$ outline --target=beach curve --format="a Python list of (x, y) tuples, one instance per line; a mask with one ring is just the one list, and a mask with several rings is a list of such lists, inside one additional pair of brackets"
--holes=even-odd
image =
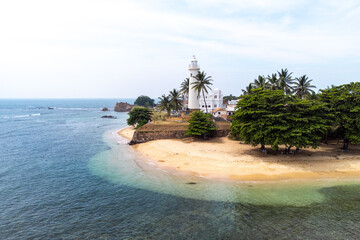
[[(156, 140), (140, 144), (133, 145), (133, 148), (145, 156), (144, 160), (149, 164), (155, 165), (161, 169), (211, 179), (218, 179), (236, 181), (271, 181), (301, 179), (358, 179), (360, 176), (360, 150), (359, 146), (353, 147), (353, 150), (347, 153), (342, 152), (333, 145), (323, 145), (316, 149), (307, 149), (296, 155), (274, 155), (261, 153), (258, 148), (222, 137), (209, 140), (195, 140), (191, 138), (183, 139), (176, 139)], [(130, 127), (118, 131), (119, 135), (131, 141), (135, 129)]]

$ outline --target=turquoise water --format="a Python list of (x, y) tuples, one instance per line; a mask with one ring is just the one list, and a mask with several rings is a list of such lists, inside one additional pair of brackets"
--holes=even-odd
[[(257, 183), (253, 182), (241, 182), (213, 181), (208, 179), (183, 176), (173, 172), (165, 172), (141, 161), (142, 156), (132, 150), (125, 141), (116, 135), (116, 130), (125, 127), (126, 113), (105, 113), (115, 115), (119, 119), (100, 119), (105, 114), (99, 110), (103, 107), (113, 107), (117, 99), (107, 99), (89, 100), (0, 100), (0, 239), (182, 239), (357, 239), (360, 235), (360, 187), (359, 180), (340, 181), (290, 181)], [(53, 111), (47, 108), (54, 107)]]

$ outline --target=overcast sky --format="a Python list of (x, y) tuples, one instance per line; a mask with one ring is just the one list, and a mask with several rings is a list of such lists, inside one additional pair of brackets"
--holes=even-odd
[(360, 0), (185, 0), (181, 1), (159, 0), (104, 0), (100, 1), (88, 0), (72, 0), (50, 1), (9, 0), (0, 2), (0, 98), (119, 98), (136, 97), (141, 94), (157, 97), (174, 88), (178, 88), (183, 79), (189, 76), (188, 65), (193, 55), (197, 56), (201, 69), (214, 78), (213, 88), (220, 88), (225, 95), (232, 93), (238, 96), (244, 87), (260, 74), (267, 75), (286, 67), (297, 76), (307, 74), (320, 89), (332, 84), (338, 85), (352, 81), (359, 81), (360, 71)]

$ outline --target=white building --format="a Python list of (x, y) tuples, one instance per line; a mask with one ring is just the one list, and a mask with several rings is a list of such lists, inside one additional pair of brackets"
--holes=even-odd
[(200, 68), (194, 55), (193, 58), (189, 66), (190, 75), (189, 82), (189, 86), (188, 103), (188, 107), (190, 110), (191, 111), (198, 110), (200, 109), (199, 104), (199, 99), (198, 94), (192, 87), (194, 82), (196, 82), (195, 76), (197, 75), (200, 70)]
[(187, 105), (186, 107), (191, 111), (198, 110), (200, 110), (204, 112), (211, 113), (213, 109), (221, 108), (225, 108), (224, 104), (223, 103), (223, 96), (220, 90), (216, 88), (211, 92), (210, 92), (206, 94), (205, 92), (205, 100), (201, 91), (199, 95), (198, 92), (193, 89), (193, 83), (196, 82), (195, 76), (197, 75), (200, 70), (200, 68), (196, 59), (194, 55), (193, 58), (189, 66), (190, 75), (189, 82), (189, 91)]
[(230, 100), (226, 106), (227, 117), (228, 116), (232, 116), (235, 112), (235, 108), (239, 100)]
[(205, 101), (201, 92), (199, 98), (200, 109), (201, 111), (206, 112), (206, 104), (207, 106), (207, 111), (208, 113), (213, 112), (211, 111), (218, 108), (222, 108), (224, 107), (223, 100), (223, 96), (221, 92), (222, 91), (217, 88), (213, 90), (213, 92), (206, 94), (205, 92)]
[(226, 109), (222, 108), (215, 108), (217, 109), (213, 109), (211, 112), (213, 116), (213, 117), (218, 118), (224, 118), (226, 121), (227, 117), (227, 113)]

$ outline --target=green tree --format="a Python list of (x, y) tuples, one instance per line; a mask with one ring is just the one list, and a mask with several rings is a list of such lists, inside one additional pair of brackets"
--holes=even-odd
[(237, 100), (239, 98), (237, 96), (233, 96), (231, 93), (229, 96), (224, 96), (223, 99), (224, 103), (225, 102), (233, 100)]
[[(233, 121), (231, 127), (231, 133), (237, 138), (242, 139), (246, 142), (256, 146), (260, 144), (262, 151), (265, 147), (265, 144), (271, 144), (275, 141), (269, 141), (272, 132), (276, 132), (276, 129), (271, 129), (277, 121), (277, 118), (281, 117), (285, 114), (283, 110), (286, 103), (283, 91), (277, 90), (278, 91), (273, 91), (258, 89), (249, 91), (251, 92), (247, 94), (237, 103), (237, 109), (232, 117)], [(276, 136), (274, 136), (275, 140)]]
[(192, 88), (199, 93), (198, 94), (199, 96), (200, 92), (202, 92), (205, 105), (206, 109), (206, 113), (208, 112), (207, 107), (206, 99), (205, 96), (205, 92), (208, 93), (208, 89), (210, 89), (211, 91), (210, 85), (212, 85), (212, 81), (213, 81), (211, 76), (206, 76), (206, 74), (203, 70), (202, 72), (198, 71), (198, 73), (195, 77), (196, 81), (191, 84), (193, 84)]
[(136, 99), (134, 103), (135, 105), (147, 107), (148, 106), (154, 106), (154, 99), (151, 99), (151, 98), (147, 96), (142, 95), (140, 96)]
[(342, 149), (347, 151), (349, 147), (349, 144), (356, 144), (360, 142), (360, 82), (352, 82), (352, 83), (339, 86), (333, 86), (329, 89), (321, 90), (320, 98), (324, 103), (328, 104), (335, 117), (334, 125), (336, 128), (336, 132), (339, 138), (343, 140), (343, 147)]
[(316, 103), (309, 101), (302, 101), (292, 96), (285, 95), (283, 90), (270, 90), (256, 89), (251, 91), (252, 93), (243, 97), (238, 103), (236, 111), (232, 118), (233, 120), (231, 127), (231, 131), (234, 136), (254, 146), (260, 145), (263, 151), (266, 145), (270, 145), (274, 149), (278, 149), (279, 145), (284, 144), (288, 152), (291, 147), (302, 148), (311, 146), (315, 148), (319, 145), (321, 138), (330, 127), (329, 118), (329, 111), (325, 105)]
[(215, 124), (212, 120), (212, 118), (211, 114), (207, 114), (200, 111), (196, 111), (191, 114), (191, 117), (189, 121), (188, 130), (186, 131), (186, 135), (204, 138), (209, 137), (214, 135), (214, 131), (216, 130)]
[(319, 100), (319, 98), (318, 94), (317, 94), (314, 92), (313, 92), (309, 95), (308, 95), (307, 99), (310, 100)]
[(268, 83), (266, 78), (263, 76), (259, 75), (257, 79), (254, 80), (253, 87), (255, 88), (259, 88), (268, 89), (269, 87), (269, 83)]
[(277, 75), (276, 73), (270, 76), (269, 74), (267, 78), (269, 86), (269, 89), (274, 90), (279, 90), (281, 89), (280, 84), (280, 82), (278, 78), (277, 79)]
[(130, 125), (134, 126), (137, 125), (136, 129), (144, 125), (150, 121), (152, 117), (152, 110), (148, 108), (139, 107), (135, 107), (127, 114), (129, 114), (129, 118), (127, 120), (127, 124)]
[(331, 128), (333, 116), (326, 104), (316, 101), (299, 99), (293, 96), (287, 97), (287, 103), (285, 107), (285, 111), (286, 113), (281, 120), (285, 123), (279, 137), (279, 142), (283, 143), (287, 147), (286, 152), (290, 151), (291, 147), (296, 147), (297, 149), (310, 147), (315, 148), (320, 144), (321, 140)]
[(170, 116), (172, 108), (172, 106), (170, 96), (166, 96), (164, 93), (159, 99), (160, 100), (158, 105), (160, 110), (160, 111), (164, 111), (164, 110), (166, 111), (168, 116)]
[(290, 74), (289, 71), (286, 69), (281, 69), (280, 73), (278, 70), (279, 79), (279, 83), (280, 87), (287, 95), (291, 94), (292, 90), (293, 79), (292, 78), (292, 71)]
[(175, 89), (174, 88), (171, 92), (170, 90), (170, 100), (172, 107), (175, 111), (177, 111), (181, 110), (182, 104), (183, 106), (183, 101), (182, 99), (179, 91)]
[(305, 75), (304, 75), (300, 77), (295, 79), (296, 80), (294, 83), (293, 90), (293, 94), (299, 98), (302, 99), (304, 99), (312, 94), (316, 93), (312, 90), (312, 88), (316, 88), (316, 86), (310, 84), (314, 80), (309, 80), (309, 78)]
[(187, 98), (188, 97), (189, 89), (189, 78), (185, 78), (181, 84), (180, 89), (181, 94), (185, 97), (183, 98)]
[(242, 89), (243, 95), (247, 95), (251, 94), (251, 90), (255, 89), (254, 88), (252, 83), (251, 83), (244, 89)]

